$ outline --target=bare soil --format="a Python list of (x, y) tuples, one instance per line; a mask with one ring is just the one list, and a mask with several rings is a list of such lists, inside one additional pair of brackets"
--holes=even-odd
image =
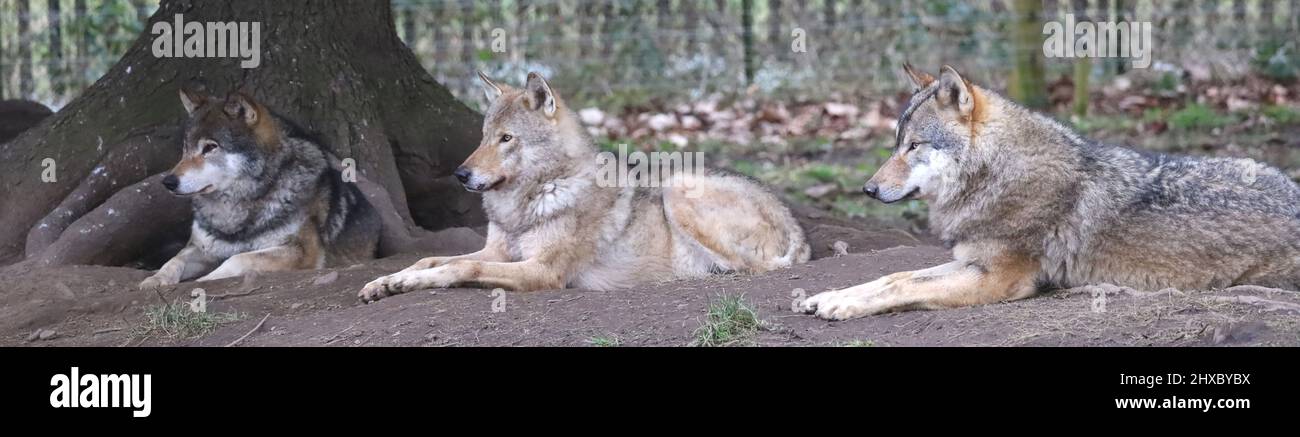
[[(141, 292), (134, 287), (150, 272), (123, 267), (73, 266), (28, 269), (18, 264), (0, 269), (0, 346), (225, 346), (237, 341), (238, 346), (589, 346), (596, 339), (616, 339), (622, 346), (681, 346), (689, 344), (705, 316), (709, 303), (724, 294), (741, 294), (756, 310), (765, 327), (742, 344), (769, 346), (827, 346), (850, 345), (901, 346), (1093, 346), (1300, 345), (1300, 293), (1241, 286), (1225, 290), (1145, 292), (1102, 286), (1047, 292), (1026, 300), (954, 310), (898, 313), (832, 323), (790, 311), (800, 288), (807, 294), (858, 284), (892, 272), (921, 268), (947, 262), (950, 254), (929, 239), (868, 223), (842, 221), (799, 210), (814, 246), (816, 259), (807, 264), (761, 275), (725, 275), (706, 279), (667, 282), (618, 291), (562, 290), (504, 294), (504, 303), (488, 289), (444, 289), (413, 292), (365, 305), (354, 296), (363, 283), (411, 264), (419, 255), (402, 255), (340, 269), (278, 273), (202, 283), (185, 283), (155, 292)], [(196, 338), (171, 338), (159, 332), (142, 332), (147, 308), (169, 302), (189, 302), (195, 288), (205, 289), (208, 312), (238, 313), (240, 317)], [(848, 254), (835, 256), (831, 248), (836, 240), (848, 243)]]

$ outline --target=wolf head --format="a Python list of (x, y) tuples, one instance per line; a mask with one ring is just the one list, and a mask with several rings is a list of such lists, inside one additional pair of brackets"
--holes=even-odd
[(473, 192), (484, 192), (541, 181), (560, 176), (565, 170), (566, 163), (582, 162), (583, 154), (590, 161), (591, 145), (572, 111), (566, 108), (561, 98), (539, 73), (528, 73), (525, 87), (521, 90), (495, 83), (480, 71), (479, 74), (489, 106), (486, 110), (481, 144), (454, 173), (466, 189)]
[(266, 167), (265, 158), (280, 145), (279, 127), (269, 111), (249, 96), (240, 92), (233, 92), (223, 99), (212, 98), (201, 90), (181, 88), (180, 99), (189, 116), (184, 125), (181, 161), (163, 178), (162, 185), (177, 195), (204, 195), (229, 190), (251, 174), (257, 174)]
[(903, 68), (914, 86), (914, 92), (899, 117), (893, 154), (862, 188), (866, 194), (883, 202), (890, 203), (910, 199), (931, 199), (941, 191), (942, 184), (955, 179), (957, 165), (970, 148), (985, 114), (984, 97), (981, 91), (962, 78), (954, 68), (945, 65), (938, 79), (923, 72), (917, 72), (908, 64)]

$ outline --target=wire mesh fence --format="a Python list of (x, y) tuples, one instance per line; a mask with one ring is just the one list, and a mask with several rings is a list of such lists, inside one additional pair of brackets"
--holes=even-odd
[[(910, 0), (888, 1), (854, 0), (487, 0), (393, 0), (395, 29), (432, 75), (465, 101), (477, 102), (474, 69), (516, 83), (530, 70), (545, 73), (572, 99), (586, 104), (633, 105), (687, 100), (714, 93), (740, 95), (748, 93), (794, 99), (893, 92), (899, 89), (899, 65), (905, 60), (932, 70), (945, 63), (957, 65), (995, 86), (1004, 86), (1018, 54), (1033, 57), (1051, 75), (1067, 74), (1074, 68), (1069, 61), (1042, 59), (1042, 32), (1028, 41), (1013, 38), (1017, 25), (1027, 24), (1040, 31), (1044, 22), (1073, 14), (1078, 20), (1151, 22), (1154, 27), (1156, 62), (1177, 66), (1197, 61), (1217, 75), (1230, 78), (1254, 72), (1285, 77), (1295, 76), (1300, 0)], [(60, 107), (105, 72), (134, 41), (157, 6), (158, 0), (0, 0), (0, 97), (36, 100), (54, 107)], [(1122, 73), (1128, 60), (1102, 60), (1091, 64), (1093, 76)]]

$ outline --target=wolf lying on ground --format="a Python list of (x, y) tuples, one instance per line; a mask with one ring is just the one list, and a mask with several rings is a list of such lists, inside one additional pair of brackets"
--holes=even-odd
[(340, 171), (332, 166), (334, 159), (317, 144), (300, 136), (292, 125), (243, 93), (233, 93), (224, 99), (212, 99), (201, 92), (181, 90), (180, 97), (189, 115), (184, 127), (182, 160), (161, 181), (174, 194), (191, 197), (194, 217), (189, 244), (156, 273), (139, 284), (142, 290), (169, 285), (201, 275), (200, 281), (239, 276), (250, 271), (276, 271), (298, 269), (313, 269), (374, 258), (380, 231), (379, 216), (354, 184), (343, 181)]
[(460, 256), (425, 258), (400, 272), (371, 281), (358, 294), (363, 301), (373, 301), (392, 294), (421, 289), (472, 284), (520, 291), (562, 288), (568, 286), (605, 290), (676, 278), (695, 277), (718, 271), (763, 272), (807, 261), (811, 253), (802, 230), (787, 208), (773, 195), (746, 178), (718, 173), (682, 174), (669, 187), (611, 186), (599, 183), (598, 150), (576, 116), (540, 75), (530, 72), (524, 90), (496, 84), (480, 73), (488, 100), (481, 145), (455, 173), (467, 190), (481, 192), (489, 223), (486, 246), (478, 252)]
[(865, 193), (885, 203), (917, 198), (929, 202), (931, 230), (953, 248), (955, 261), (928, 269), (892, 274), (858, 286), (818, 294), (799, 303), (800, 310), (828, 319), (845, 319), (897, 310), (950, 308), (1024, 298), (1043, 288), (1107, 283), (1147, 290), (1174, 288), (1194, 290), (1245, 284), (1300, 290), (1300, 188), (1279, 171), (1248, 159), (1200, 158), (1162, 155), (1091, 142), (1046, 116), (1034, 113), (963, 79), (954, 69), (945, 66), (939, 79), (904, 66), (916, 89), (899, 118), (894, 154), (864, 186)]

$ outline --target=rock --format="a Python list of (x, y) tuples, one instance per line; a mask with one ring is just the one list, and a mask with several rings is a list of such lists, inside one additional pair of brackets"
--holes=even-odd
[(687, 137), (680, 134), (674, 133), (667, 136), (667, 141), (673, 144), (678, 148), (684, 148), (689, 145), (689, 141)]
[(60, 298), (68, 300), (75, 300), (77, 296), (65, 283), (60, 282), (55, 285), (56, 292), (57, 291)]
[(853, 118), (857, 116), (859, 112), (859, 108), (853, 105), (841, 103), (831, 102), (825, 104), (824, 108), (826, 113), (829, 115), (839, 117)]
[(810, 187), (804, 190), (804, 194), (813, 199), (819, 199), (838, 191), (838, 185), (833, 183), (824, 183), (826, 184), (821, 184)]
[(5, 100), (0, 102), (0, 143), (4, 143), (16, 137), (24, 131), (34, 126), (53, 113), (49, 108), (37, 102), (21, 100)]
[(702, 121), (697, 117), (692, 115), (682, 116), (681, 125), (682, 128), (688, 130), (696, 130), (700, 129), (703, 125)]
[(849, 246), (846, 242), (840, 240), (836, 240), (831, 246), (834, 256), (842, 256), (848, 254)]
[(581, 121), (584, 125), (591, 126), (600, 126), (605, 120), (605, 113), (600, 109), (592, 107), (594, 108), (587, 108), (581, 109), (578, 113)]
[(259, 274), (255, 271), (250, 271), (244, 275), (241, 285), (242, 288), (246, 290), (253, 287), (257, 281)]
[(653, 130), (657, 132), (662, 132), (677, 126), (677, 121), (675, 116), (671, 114), (654, 114), (648, 118), (647, 125)]
[(43, 329), (39, 331), (38, 338), (41, 340), (48, 340), (53, 338), (57, 336), (56, 330), (49, 329)]
[(313, 285), (320, 286), (326, 285), (334, 282), (338, 279), (339, 275), (337, 271), (333, 271), (318, 277), (313, 281)]
[(303, 304), (300, 302), (299, 302), (291, 305), (291, 310), (296, 310), (300, 308)]
[(1213, 329), (1210, 340), (1212, 345), (1219, 345), (1242, 344), (1248, 343), (1255, 339), (1263, 337), (1271, 330), (1266, 323), (1256, 321), (1248, 322), (1229, 322), (1217, 325)]

